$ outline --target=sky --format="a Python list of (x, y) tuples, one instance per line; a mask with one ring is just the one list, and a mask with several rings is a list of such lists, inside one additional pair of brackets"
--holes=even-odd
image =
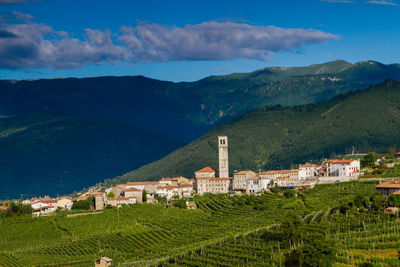
[(237, 72), (248, 72), (271, 66), (302, 66), (342, 59), (352, 63), (369, 60), (374, 60), (387, 64), (400, 62), (399, 46), (400, 42), (400, 0), (387, 1), (347, 0), (272, 0), (254, 1), (218, 0), (186, 1), (86, 0), (0, 0), (0, 79), (18, 79), (139, 75), (162, 80), (177, 81), (194, 81), (210, 75), (221, 75)]

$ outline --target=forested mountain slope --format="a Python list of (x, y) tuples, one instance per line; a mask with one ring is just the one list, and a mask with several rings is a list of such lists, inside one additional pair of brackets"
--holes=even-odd
[(47, 112), (35, 112), (14, 117), (0, 118), (0, 199), (19, 198), (22, 193), (24, 197), (39, 196), (49, 194), (53, 196), (67, 194), (116, 175), (151, 162), (156, 158), (160, 158), (183, 144), (175, 139), (129, 125), (77, 116), (73, 116)]
[(217, 153), (217, 135), (225, 135), (229, 136), (229, 146), (230, 170), (251, 169), (255, 170), (288, 167), (292, 164), (303, 163), (309, 160), (318, 159), (329, 156), (333, 153), (342, 153), (354, 146), (358, 151), (383, 150), (400, 143), (400, 83), (392, 80), (388, 80), (382, 83), (365, 90), (336, 97), (326, 102), (290, 107), (282, 107), (278, 106), (261, 108), (240, 116), (228, 123), (216, 127), (200, 138), (160, 160), (140, 168), (108, 183), (115, 183), (135, 180), (150, 179), (158, 179), (163, 176), (172, 176), (181, 174), (192, 178), (194, 171), (208, 165), (218, 169)]

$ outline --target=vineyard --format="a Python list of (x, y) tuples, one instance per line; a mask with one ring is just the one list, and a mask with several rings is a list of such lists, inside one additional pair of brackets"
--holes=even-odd
[(130, 266), (174, 265), (189, 266), (209, 265), (232, 266), (255, 265), (282, 265), (288, 253), (297, 247), (283, 248), (278, 241), (266, 239), (265, 233), (280, 231), (280, 226), (288, 217), (297, 216), (301, 219), (304, 228), (310, 227), (317, 228), (329, 239), (337, 243), (336, 263), (341, 266), (351, 266), (365, 261), (386, 266), (397, 263), (397, 249), (400, 245), (399, 223), (397, 219), (380, 212), (357, 212), (341, 215), (336, 209), (359, 193), (365, 196), (375, 195), (374, 182), (352, 182), (318, 186), (310, 191), (298, 192), (296, 196), (289, 197), (280, 194), (264, 193), (258, 196), (249, 196), (207, 195), (194, 197), (199, 209), (187, 210), (161, 205), (142, 204), (118, 209), (107, 209), (102, 213), (68, 218), (64, 216), (58, 216), (35, 218), (17, 217), (0, 220), (0, 266), (92, 266), (95, 259), (101, 256), (112, 258), (114, 264)]

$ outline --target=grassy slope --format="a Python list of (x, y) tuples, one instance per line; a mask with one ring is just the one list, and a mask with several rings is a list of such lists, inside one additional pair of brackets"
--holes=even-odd
[[(198, 249), (211, 244), (216, 244), (232, 237), (279, 223), (287, 216), (295, 214), (304, 217), (312, 213), (317, 213), (321, 211), (325, 214), (330, 208), (338, 206), (358, 194), (369, 196), (375, 193), (375, 182), (354, 182), (320, 186), (305, 193), (303, 198), (288, 198), (278, 195), (268, 193), (253, 199), (254, 203), (241, 206), (235, 205), (227, 195), (211, 195), (195, 198), (201, 209), (193, 210), (183, 210), (162, 205), (149, 205), (143, 204), (111, 210), (105, 210), (103, 214), (97, 214), (68, 218), (62, 217), (20, 218), (0, 219), (0, 265), (12, 265), (6, 261), (18, 266), (49, 264), (45, 266), (90, 266), (95, 258), (101, 256), (107, 256), (113, 259), (115, 264), (130, 262), (135, 266), (141, 266), (179, 255), (183, 255), (186, 251)], [(256, 209), (257, 205), (262, 205), (266, 209)]]
[(54, 113), (36, 112), (9, 118), (0, 118), (0, 170), (1, 176), (0, 199), (17, 198), (22, 194), (26, 197), (34, 195), (38, 196), (46, 194), (65, 194), (113, 176), (118, 173), (124, 173), (134, 166), (140, 166), (163, 156), (183, 144), (172, 138), (164, 136), (136, 127), (113, 122), (98, 120), (77, 116), (70, 116)]
[(343, 96), (337, 97), (327, 102), (286, 108), (279, 107), (263, 108), (245, 114), (226, 124), (216, 127), (200, 138), (188, 145), (175, 151), (161, 160), (142, 167), (121, 177), (116, 178), (113, 182), (124, 182), (129, 180), (157, 179), (163, 176), (169, 176), (181, 174), (191, 177), (194, 171), (207, 165), (217, 168), (217, 145), (216, 141), (218, 135), (228, 135), (230, 147), (230, 170), (249, 168), (253, 169), (287, 167), (292, 163), (300, 163), (310, 160), (328, 156), (333, 153), (342, 153), (353, 146), (362, 151), (375, 150), (382, 150), (399, 143), (400, 129), (400, 83), (392, 81), (387, 81), (370, 89)]

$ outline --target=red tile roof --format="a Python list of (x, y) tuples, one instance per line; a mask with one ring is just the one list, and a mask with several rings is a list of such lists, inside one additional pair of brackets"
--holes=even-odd
[(340, 164), (348, 164), (353, 162), (354, 161), (356, 160), (343, 160), (335, 159), (332, 159), (325, 161), (329, 163)]
[(141, 192), (143, 191), (135, 188), (128, 188), (130, 189), (126, 189), (123, 191), (128, 192)]
[(129, 186), (136, 185), (156, 185), (160, 182), (156, 181), (142, 181), (140, 182), (129, 182), (125, 184)]
[(319, 166), (314, 164), (308, 163), (304, 164), (299, 166), (302, 167), (317, 167)]
[(376, 188), (400, 188), (400, 183), (390, 182), (384, 182), (376, 186)]
[(210, 167), (206, 167), (202, 169), (195, 172), (196, 173), (207, 173), (216, 172), (218, 171)]

